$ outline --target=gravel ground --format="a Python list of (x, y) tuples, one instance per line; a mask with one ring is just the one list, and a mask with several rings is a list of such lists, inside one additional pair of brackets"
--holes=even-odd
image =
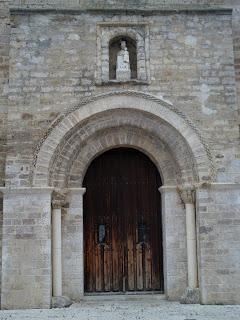
[(186, 305), (182, 305), (176, 302), (171, 302), (162, 300), (156, 301), (152, 301), (148, 298), (146, 301), (142, 299), (139, 301), (90, 301), (77, 304), (73, 304), (70, 308), (64, 309), (58, 309), (44, 310), (40, 309), (30, 310), (0, 311), (0, 319), (3, 320), (51, 320), (56, 319), (61, 320), (63, 319), (68, 320), (72, 319), (87, 320), (134, 320), (201, 320), (236, 320), (240, 319), (240, 306), (218, 306)]

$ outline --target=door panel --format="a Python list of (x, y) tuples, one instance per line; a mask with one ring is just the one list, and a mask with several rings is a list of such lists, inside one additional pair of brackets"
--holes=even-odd
[(84, 266), (85, 292), (111, 292), (140, 291), (163, 291), (163, 269), (162, 246), (161, 213), (161, 199), (158, 189), (161, 185), (160, 175), (153, 163), (143, 154), (133, 149), (125, 148), (121, 148), (108, 151), (94, 160), (87, 171), (83, 184), (86, 189), (86, 193), (84, 197), (84, 249), (85, 259)]

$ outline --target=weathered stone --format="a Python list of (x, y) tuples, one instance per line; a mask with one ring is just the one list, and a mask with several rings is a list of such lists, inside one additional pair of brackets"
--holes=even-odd
[[(184, 194), (186, 200), (196, 203), (196, 228), (198, 235), (199, 284), (201, 291), (201, 304), (239, 304), (240, 265), (239, 260), (240, 235), (239, 212), (240, 155), (239, 143), (240, 45), (240, 6), (238, 1), (182, 0), (177, 1), (135, 0), (123, 1), (109, 0), (33, 1), (5, 0), (0, 2), (0, 186), (4, 187), (0, 196), (0, 232), (1, 307), (6, 309), (15, 308), (49, 308), (51, 304), (52, 280), (51, 275), (51, 191), (42, 188), (50, 185), (66, 192), (63, 196), (58, 194), (52, 205), (59, 207), (65, 206), (62, 218), (62, 266), (63, 294), (74, 300), (81, 300), (84, 294), (83, 245), (83, 224), (82, 195), (79, 190), (88, 166), (97, 155), (115, 146), (126, 146), (136, 148), (148, 154), (159, 170), (165, 186), (162, 190), (162, 210), (165, 295), (172, 300), (179, 300), (187, 285), (187, 258), (185, 216), (184, 208), (176, 187), (183, 188), (191, 183), (196, 189), (196, 195)], [(109, 81), (109, 44), (113, 38), (124, 36), (136, 41), (137, 59), (137, 78), (123, 83)], [(184, 301), (196, 301), (199, 297), (196, 290), (186, 289)], [(39, 186), (41, 191), (35, 189), (31, 186)], [(227, 8), (233, 8), (232, 14)]]
[(181, 297), (180, 302), (183, 304), (199, 304), (201, 300), (200, 299), (200, 292), (199, 288), (186, 288), (185, 292), (184, 293)]
[(68, 297), (64, 296), (60, 296), (56, 297), (52, 297), (52, 308), (65, 308), (71, 306), (73, 302)]

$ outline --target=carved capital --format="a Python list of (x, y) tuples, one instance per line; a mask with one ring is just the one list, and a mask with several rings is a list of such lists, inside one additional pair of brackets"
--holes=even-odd
[(59, 191), (54, 190), (52, 194), (52, 208), (55, 209), (59, 209), (63, 207), (67, 207), (68, 203), (67, 205), (66, 197), (67, 193), (66, 191), (62, 191), (58, 190)]
[(178, 188), (178, 191), (182, 201), (183, 201), (184, 204), (194, 204), (195, 202), (195, 198), (196, 198), (195, 194), (195, 190), (194, 188), (189, 186), (189, 187)]

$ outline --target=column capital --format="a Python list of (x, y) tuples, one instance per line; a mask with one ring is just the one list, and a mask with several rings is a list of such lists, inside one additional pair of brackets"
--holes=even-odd
[(182, 186), (177, 188), (181, 199), (185, 205), (188, 204), (194, 204), (195, 202), (196, 197), (195, 195), (196, 191), (194, 187), (192, 186)]
[(67, 206), (66, 195), (67, 197), (67, 190), (54, 190), (52, 194), (52, 208), (55, 209), (59, 209)]

